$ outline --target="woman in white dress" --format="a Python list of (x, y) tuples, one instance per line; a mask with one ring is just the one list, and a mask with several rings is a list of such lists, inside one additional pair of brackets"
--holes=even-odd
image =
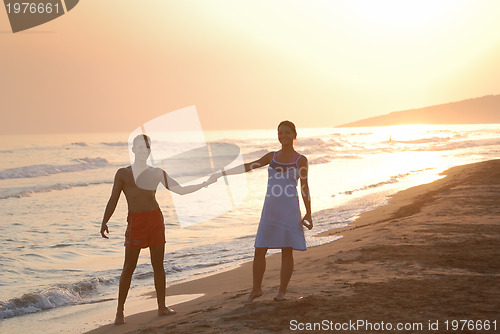
[[(282, 257), (280, 277), (280, 285), (278, 293), (274, 300), (279, 301), (285, 300), (285, 293), (293, 271), (293, 250), (306, 250), (304, 234), (302, 224), (311, 230), (313, 226), (311, 215), (311, 203), (308, 182), (308, 162), (306, 157), (296, 152), (293, 145), (297, 135), (295, 125), (289, 121), (282, 121), (278, 127), (278, 139), (282, 147), (280, 151), (268, 153), (259, 159), (243, 165), (218, 173), (217, 176), (238, 174), (268, 165), (268, 182), (266, 196), (258, 229), (255, 242), (255, 251), (253, 265), (253, 288), (246, 302), (251, 303), (254, 299), (262, 295), (262, 281), (266, 266), (266, 260), (265, 256), (269, 248), (282, 249)], [(306, 209), (306, 215), (301, 219), (297, 186), (299, 178), (302, 198)]]

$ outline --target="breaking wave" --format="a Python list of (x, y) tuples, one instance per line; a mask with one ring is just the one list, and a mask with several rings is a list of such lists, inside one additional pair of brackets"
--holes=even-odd
[(59, 183), (51, 185), (45, 186), (33, 186), (13, 188), (7, 189), (3, 189), (0, 194), (0, 199), (15, 198), (27, 197), (33, 194), (38, 193), (49, 192), (55, 190), (62, 190), (69, 189), (77, 187), (84, 187), (92, 185), (107, 184), (113, 183), (111, 179), (108, 181), (82, 182), (76, 183), (63, 184)]
[(96, 293), (98, 289), (101, 285), (110, 285), (114, 283), (114, 280), (107, 280), (100, 278), (92, 278), (92, 279), (73, 284), (61, 285), (43, 291), (32, 293), (28, 293), (18, 298), (14, 298), (7, 301), (0, 301), (0, 320), (12, 317), (41, 311), (55, 308), (67, 305), (94, 303), (106, 301), (101, 299), (95, 300), (89, 299), (92, 295)]
[(44, 164), (27, 166), (8, 169), (0, 171), (0, 180), (7, 179), (32, 178), (54, 174), (81, 171), (106, 167), (110, 164), (106, 159), (97, 157), (99, 158), (86, 158), (74, 159), (76, 163), (75, 164), (59, 165)]

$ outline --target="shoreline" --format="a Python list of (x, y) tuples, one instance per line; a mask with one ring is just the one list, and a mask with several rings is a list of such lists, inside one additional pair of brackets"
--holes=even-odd
[[(497, 283), (500, 277), (500, 188), (500, 159), (449, 168), (445, 173), (446, 177), (430, 183), (403, 190), (392, 196), (389, 204), (361, 214), (350, 227), (324, 232), (322, 236), (342, 234), (343, 238), (327, 244), (310, 248), (305, 252), (294, 252), (295, 268), (287, 294), (288, 301), (277, 303), (272, 300), (279, 285), (280, 256), (276, 254), (267, 257), (267, 268), (263, 283), (264, 295), (247, 307), (243, 304), (252, 288), (251, 262), (245, 263), (238, 268), (167, 287), (167, 305), (171, 295), (204, 294), (200, 298), (176, 305), (177, 314), (166, 317), (157, 317), (154, 310), (126, 316), (126, 324), (121, 326), (105, 325), (87, 333), (130, 333), (197, 332), (210, 333), (247, 331), (270, 332), (288, 332), (292, 329), (307, 329), (307, 324), (322, 323), (325, 319), (336, 324), (365, 319), (374, 323), (408, 323), (421, 324), (424, 333), (437, 324), (440, 333), (453, 332), (451, 327), (445, 329), (445, 321), (468, 319), (479, 321), (496, 321), (497, 330), (500, 325), (498, 314), (500, 307), (500, 289)], [(410, 332), (423, 332), (418, 328)]]

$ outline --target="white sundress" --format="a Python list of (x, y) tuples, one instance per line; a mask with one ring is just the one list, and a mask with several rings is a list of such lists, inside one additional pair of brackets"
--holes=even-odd
[[(296, 250), (306, 251), (306, 246), (303, 228), (301, 221), (301, 215), (297, 187), (299, 175), (298, 161), (302, 155), (299, 155), (295, 162), (289, 163), (280, 163), (275, 160), (276, 151), (268, 168), (268, 180), (266, 196), (256, 237), (254, 247), (259, 248), (280, 248), (291, 247)], [(278, 167), (282, 168), (283, 172), (275, 170)]]

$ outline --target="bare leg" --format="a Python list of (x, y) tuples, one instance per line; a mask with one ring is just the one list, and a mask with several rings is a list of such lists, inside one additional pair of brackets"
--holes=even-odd
[(158, 315), (166, 315), (176, 313), (171, 309), (165, 306), (165, 300), (166, 278), (163, 261), (164, 261), (164, 251), (165, 245), (150, 247), (151, 262), (153, 267), (154, 275), (155, 288), (157, 297), (158, 309)]
[(250, 304), (254, 299), (259, 297), (263, 295), (262, 288), (262, 282), (264, 273), (266, 269), (266, 260), (265, 256), (267, 252), (268, 248), (255, 248), (254, 258), (253, 265), (253, 286), (252, 291), (247, 299), (246, 304)]
[(125, 247), (125, 257), (124, 264), (119, 284), (119, 291), (117, 313), (116, 312), (115, 324), (124, 324), (124, 305), (130, 288), (132, 276), (137, 264), (138, 258), (140, 253), (140, 249)]
[(285, 296), (288, 285), (292, 275), (294, 266), (293, 253), (293, 249), (289, 247), (282, 249), (282, 260), (280, 276), (280, 284), (279, 291), (277, 295), (274, 299), (276, 301), (282, 301), (286, 299)]

